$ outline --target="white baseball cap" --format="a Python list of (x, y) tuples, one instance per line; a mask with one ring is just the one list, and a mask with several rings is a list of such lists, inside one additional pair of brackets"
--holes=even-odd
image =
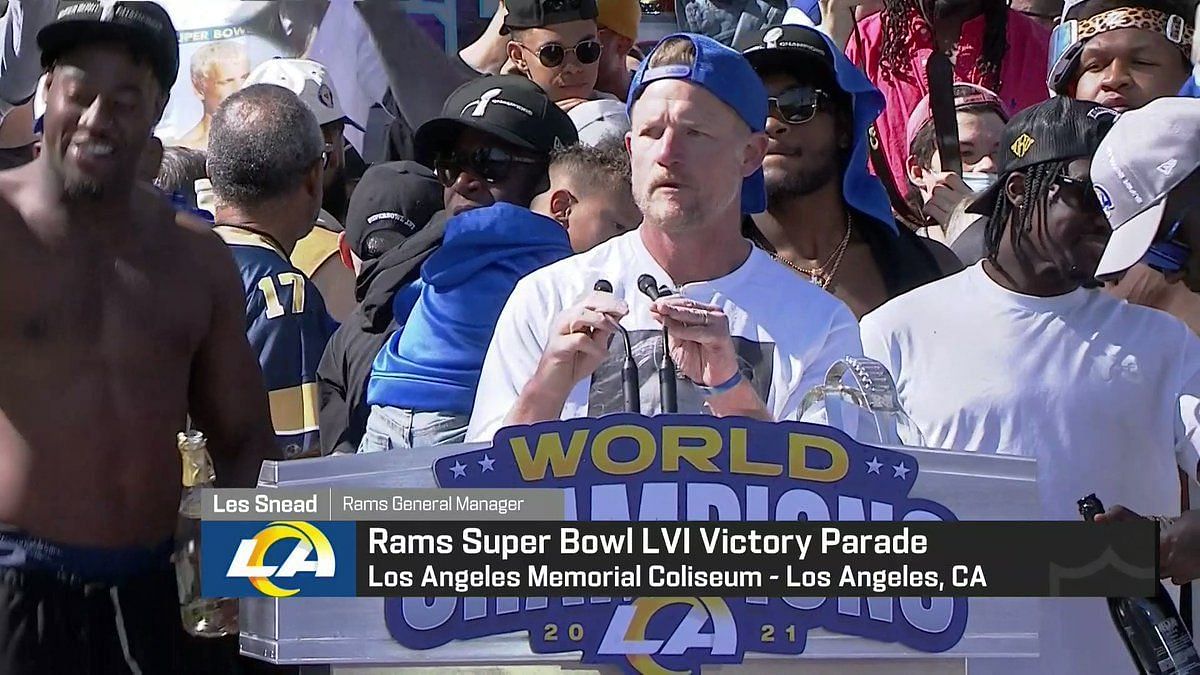
[(1091, 178), (1097, 196), (1113, 231), (1097, 269), (1096, 276), (1105, 276), (1126, 270), (1141, 260), (1157, 235), (1169, 192), (1200, 167), (1200, 98), (1164, 97), (1121, 115), (1101, 142), (1092, 161)]
[(567, 114), (576, 127), (580, 144), (595, 146), (612, 137), (623, 139), (631, 127), (630, 119), (624, 102), (613, 99), (599, 99), (581, 103), (571, 109)]
[(274, 58), (263, 62), (252, 71), (245, 81), (243, 88), (256, 84), (272, 84), (281, 86), (294, 92), (308, 107), (321, 126), (340, 120), (362, 132), (362, 127), (346, 115), (342, 108), (331, 78), (325, 67), (316, 61), (302, 59)]

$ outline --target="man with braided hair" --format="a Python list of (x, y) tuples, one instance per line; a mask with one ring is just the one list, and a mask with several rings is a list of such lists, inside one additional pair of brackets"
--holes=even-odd
[[(931, 447), (972, 452), (1035, 456), (1043, 520), (1077, 519), (1075, 499), (1094, 491), (1139, 513), (1179, 514), (1178, 467), (1195, 477), (1200, 456), (1200, 341), (1184, 324), (1159, 311), (1126, 303), (1098, 289), (1092, 278), (1111, 232), (1089, 177), (1093, 157), (1117, 112), (1093, 103), (1058, 97), (1015, 115), (1001, 140), (1001, 176), (970, 208), (987, 215), (987, 257), (972, 267), (891, 301), (861, 320), (864, 353), (891, 369), (902, 404)], [(1043, 600), (1039, 657), (1035, 664), (981, 663), (979, 672), (1067, 674), (1132, 672), (1126, 650), (1112, 629), (1102, 598)]]
[(845, 51), (884, 95), (887, 105), (876, 122), (883, 151), (898, 194), (904, 195), (909, 188), (905, 182), (907, 156), (906, 129), (911, 112), (928, 92), (925, 65), (935, 49), (947, 53), (954, 64), (953, 81), (980, 85), (996, 93), (1013, 113), (1047, 99), (1047, 90), (1031, 73), (1041, 72), (1046, 61), (1049, 35), (1043, 26), (999, 0), (885, 0), (883, 11), (862, 20), (848, 42)]

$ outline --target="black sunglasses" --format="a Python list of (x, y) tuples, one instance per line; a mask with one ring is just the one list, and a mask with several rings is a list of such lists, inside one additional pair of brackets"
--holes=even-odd
[(521, 47), (536, 55), (543, 66), (550, 68), (558, 67), (564, 62), (567, 53), (574, 53), (576, 58), (580, 63), (585, 65), (594, 63), (599, 59), (602, 52), (602, 43), (592, 39), (579, 42), (575, 47), (568, 48), (556, 43), (548, 43), (540, 47), (536, 51), (519, 42)]
[(827, 102), (832, 99), (825, 91), (807, 86), (796, 86), (783, 91), (777, 96), (768, 97), (769, 114), (777, 114), (780, 119), (791, 124), (803, 124), (814, 118), (823, 101)]
[(435, 174), (442, 185), (450, 188), (462, 173), (470, 173), (481, 178), (490, 184), (504, 181), (510, 173), (514, 164), (522, 164), (533, 165), (541, 163), (541, 160), (515, 155), (503, 149), (495, 147), (481, 147), (467, 152), (455, 151), (444, 152), (436, 154), (433, 162)]
[(1064, 195), (1065, 199), (1073, 206), (1081, 210), (1099, 213), (1103, 213), (1103, 209), (1093, 187), (1093, 183), (1089, 180), (1073, 178), (1065, 174), (1060, 174), (1053, 179), (1059, 186), (1070, 188)]

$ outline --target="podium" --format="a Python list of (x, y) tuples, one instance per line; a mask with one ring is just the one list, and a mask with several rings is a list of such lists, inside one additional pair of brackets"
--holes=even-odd
[[(449, 643), (429, 650), (408, 650), (392, 638), (385, 624), (383, 598), (265, 598), (241, 599), (241, 653), (273, 663), (300, 665), (303, 672), (366, 673), (530, 673), (619, 673), (617, 667), (579, 664), (580, 652), (541, 654), (532, 652), (525, 631)], [(795, 672), (851, 675), (902, 674), (944, 675), (986, 671), (1023, 672), (1022, 661), (1038, 655), (1038, 599), (970, 598), (965, 633), (952, 649), (938, 653), (923, 653), (898, 643), (879, 642), (817, 628), (809, 631), (806, 648), (800, 656), (746, 652), (743, 665), (703, 665), (704, 673), (740, 673)], [(904, 447), (892, 449), (914, 457), (921, 468), (911, 494), (949, 507), (959, 520), (1040, 520), (1035, 459)], [(264, 463), (258, 486), (265, 488), (437, 488), (432, 466), (440, 458), (489, 447), (485, 444), (465, 444), (384, 453), (342, 455), (294, 461)], [(866, 602), (856, 598), (845, 602)]]

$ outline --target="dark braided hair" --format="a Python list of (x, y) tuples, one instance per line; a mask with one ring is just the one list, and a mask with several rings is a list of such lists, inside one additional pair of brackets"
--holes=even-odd
[[(908, 37), (913, 29), (912, 24), (921, 14), (917, 3), (930, 0), (884, 0), (883, 21), (883, 43), (881, 51), (880, 63), (882, 72), (910, 72), (910, 59)], [(1007, 48), (1006, 33), (1007, 29), (1008, 7), (1006, 0), (983, 0), (982, 12), (985, 23), (982, 50), (975, 68), (980, 77), (979, 84), (998, 92), (1001, 86), (1000, 67)]]
[[(1002, 191), (997, 197), (991, 216), (985, 227), (985, 241), (988, 259), (995, 263), (1005, 229), (1009, 228), (1009, 235), (1015, 251), (1020, 254), (1022, 241), (1031, 230), (1035, 211), (1041, 218), (1045, 219), (1050, 188), (1066, 166), (1067, 161), (1052, 161), (1034, 165), (1023, 170), (1025, 177), (1024, 198), (1020, 207), (1014, 207)], [(1013, 173), (1009, 172), (1000, 176), (998, 182), (1002, 186)], [(1009, 220), (1013, 221), (1010, 228)]]
[(985, 0), (983, 11), (985, 27), (980, 58), (976, 66), (984, 86), (998, 93), (1002, 84), (1000, 75), (1001, 63), (1007, 49), (1007, 34), (1008, 4), (1003, 0)]

